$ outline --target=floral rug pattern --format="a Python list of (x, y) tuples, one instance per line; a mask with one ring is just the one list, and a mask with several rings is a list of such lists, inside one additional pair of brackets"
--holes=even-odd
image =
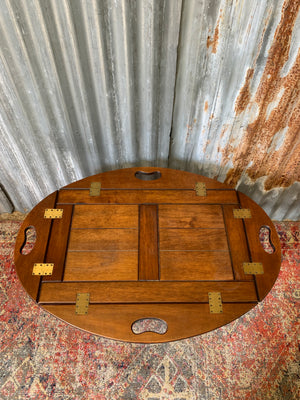
[(16, 276), (13, 261), (14, 244), (21, 220), (0, 220), (0, 399), (75, 400), (85, 399), (108, 400), (223, 400), (227, 399), (272, 400), (295, 400), (300, 398), (299, 341), (299, 312), (300, 292), (299, 277), (300, 255), (300, 222), (280, 222), (275, 224), (281, 242), (283, 259), (279, 277), (270, 293), (259, 305), (237, 320), (212, 332), (189, 339), (163, 344), (141, 344), (125, 343), (86, 333), (63, 322), (45, 312), (32, 301), (23, 289)]

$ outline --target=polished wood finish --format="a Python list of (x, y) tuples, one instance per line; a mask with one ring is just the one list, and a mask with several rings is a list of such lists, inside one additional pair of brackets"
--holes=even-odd
[(139, 242), (139, 267), (138, 280), (159, 280), (159, 270), (158, 247), (158, 209), (157, 205), (140, 205)]
[(237, 206), (227, 205), (223, 205), (224, 219), (227, 234), (228, 244), (229, 244), (232, 263), (234, 274), (235, 280), (254, 280), (253, 275), (245, 275), (243, 268), (243, 262), (250, 262), (249, 251), (244, 228), (244, 224), (243, 219), (238, 219), (234, 218), (233, 210), (237, 208)]
[(137, 280), (138, 272), (138, 251), (92, 251), (94, 252), (85, 251), (77, 252), (69, 251), (67, 255), (64, 278), (65, 281), (95, 281), (118, 280)]
[(113, 190), (101, 190), (101, 194), (98, 196), (90, 196), (88, 190), (75, 190), (61, 190), (59, 193), (58, 204), (75, 204), (79, 203), (90, 204), (142, 204), (140, 203), (173, 204), (177, 203), (192, 204), (196, 203), (203, 204), (212, 204), (216, 203), (223, 204), (239, 204), (235, 192), (230, 190), (207, 190), (207, 196), (197, 196), (194, 190), (128, 190), (129, 191), (115, 189)]
[[(251, 262), (259, 262), (263, 263), (264, 275), (255, 275), (255, 279), (258, 291), (259, 301), (261, 301), (269, 292), (274, 284), (279, 273), (281, 261), (281, 251), (279, 238), (272, 222), (262, 208), (257, 205), (254, 201), (242, 193), (239, 193), (240, 203), (242, 208), (250, 208), (253, 216), (251, 220), (245, 219), (244, 221), (246, 234), (251, 256)], [(262, 246), (259, 239), (259, 232), (260, 228), (266, 226), (267, 226), (271, 231), (270, 240), (274, 247), (274, 252), (270, 254), (265, 251)]]
[[(96, 175), (91, 176), (75, 182), (63, 187), (66, 189), (89, 189), (92, 182), (96, 182), (101, 180), (101, 188), (104, 189), (148, 189), (189, 189), (194, 188), (196, 183), (200, 181), (206, 184), (207, 189), (218, 189), (233, 190), (225, 184), (209, 178), (192, 173), (185, 173), (182, 171), (165, 168), (141, 167), (134, 168), (128, 168), (106, 172)], [(161, 177), (156, 180), (147, 180), (145, 181), (134, 178), (137, 171), (144, 171), (147, 173), (151, 173), (155, 171), (161, 172)]]
[(159, 246), (161, 251), (166, 250), (199, 250), (204, 251), (208, 249), (215, 251), (228, 251), (228, 247), (226, 234), (225, 229), (185, 229), (187, 228), (178, 229), (174, 228), (166, 229), (161, 228), (159, 231)]
[(167, 205), (159, 205), (159, 224), (160, 228), (215, 228), (224, 228), (224, 224), (221, 206), (217, 205), (194, 205), (192, 204), (188, 206), (188, 213), (186, 204), (171, 204)]
[[(31, 211), (25, 219), (20, 229), (17, 237), (15, 246), (14, 257), (17, 273), (18, 276), (23, 286), (29, 295), (35, 300), (37, 299), (41, 278), (40, 276), (33, 276), (32, 273), (34, 263), (43, 263), (45, 260), (45, 255), (47, 247), (50, 229), (53, 221), (50, 219), (44, 219), (44, 212), (46, 208), (54, 208), (57, 192), (55, 192), (48, 196), (36, 207)], [(21, 253), (26, 238), (25, 233), (27, 229), (32, 226), (35, 228), (36, 234), (36, 242), (33, 248), (29, 254), (25, 255)]]
[(69, 237), (71, 221), (72, 220), (73, 206), (71, 205), (62, 205), (60, 209), (63, 209), (63, 218), (59, 219), (54, 219), (52, 222), (51, 233), (50, 233), (45, 262), (48, 263), (54, 263), (55, 267), (51, 276), (45, 276), (42, 278), (44, 281), (55, 280), (61, 281), (63, 277), (65, 261), (67, 245)]
[(161, 280), (229, 280), (233, 279), (233, 276), (230, 259), (229, 252), (221, 251), (161, 251), (160, 255), (161, 273)]
[[(233, 190), (224, 184), (202, 176), (181, 171), (146, 167), (148, 168), (132, 168), (95, 175), (69, 185), (47, 197), (32, 210), (24, 222), (17, 237), (15, 259), (18, 275), (27, 292), (45, 309), (73, 325), (91, 332), (115, 339), (138, 342), (162, 342), (180, 339), (203, 333), (224, 325), (248, 311), (269, 292), (279, 272), (281, 258), (279, 241), (274, 226), (262, 209), (246, 196)], [(167, 324), (167, 331), (163, 334), (152, 332), (134, 333), (132, 326), (137, 320), (146, 318), (161, 319)], [(21, 253), (26, 229), (33, 225), (38, 233), (34, 249), (26, 256)], [(259, 240), (259, 229), (264, 225), (269, 227), (275, 251), (272, 255), (265, 252)], [(89, 293), (90, 302), (86, 315), (76, 315), (76, 298), (79, 293)], [(54, 263), (52, 276), (32, 276), (33, 263)], [(223, 313), (215, 314), (210, 313), (208, 293), (221, 293)], [(255, 276), (244, 273), (243, 262), (259, 262), (263, 264), (264, 274)], [(64, 208), (62, 219), (44, 219), (44, 208)], [(235, 219), (232, 210), (249, 207), (252, 219)], [(89, 190), (92, 182), (101, 182), (100, 195), (90, 197)], [(194, 189), (197, 182), (205, 183), (207, 196), (198, 196)]]
[(83, 205), (78, 204), (74, 206), (74, 214), (72, 222), (72, 229), (101, 228), (138, 228), (138, 206), (136, 205)]
[[(109, 338), (121, 338), (125, 341), (153, 343), (178, 340), (184, 338), (207, 332), (222, 326), (241, 316), (254, 307), (256, 303), (227, 303), (223, 304), (223, 314), (210, 314), (208, 303), (187, 304), (183, 303), (180, 304), (175, 303), (171, 304), (90, 304), (87, 316), (75, 315), (75, 305), (55, 305), (49, 304), (43, 305), (43, 308), (58, 317), (78, 327), (87, 331), (105, 336)], [(138, 320), (146, 317), (149, 318), (158, 318), (167, 322), (168, 327), (167, 332), (163, 335), (150, 332), (145, 332), (138, 335), (133, 333), (131, 329), (132, 324)]]
[(138, 250), (138, 229), (73, 229), (71, 232), (68, 250), (71, 251), (85, 251), (92, 250), (96, 251), (113, 250)]
[(61, 283), (51, 282), (43, 282), (39, 299), (39, 303), (75, 303), (76, 299), (76, 293), (90, 293), (90, 303), (172, 303), (207, 303), (208, 299), (208, 292), (222, 292), (222, 300), (227, 303), (256, 302), (257, 298), (255, 286), (254, 282), (215, 281), (207, 282), (187, 282), (149, 281), (127, 282), (101, 282), (65, 282)]

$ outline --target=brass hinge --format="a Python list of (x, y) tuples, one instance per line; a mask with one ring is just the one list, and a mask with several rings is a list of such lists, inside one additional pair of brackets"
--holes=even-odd
[(76, 300), (76, 314), (79, 315), (86, 315), (88, 312), (89, 303), (90, 295), (89, 293), (77, 293)]
[(206, 196), (206, 184), (203, 182), (196, 182), (195, 187), (196, 195), (199, 196)]
[(45, 209), (44, 216), (45, 219), (61, 219), (63, 214), (63, 209)]
[(249, 209), (233, 209), (233, 212), (234, 218), (244, 219), (247, 218), (252, 218), (251, 210)]
[(258, 274), (264, 274), (263, 264), (258, 262), (254, 262), (250, 263), (251, 262), (244, 262), (243, 265), (244, 273), (247, 274), (257, 275)]
[(48, 275), (52, 275), (54, 264), (52, 263), (34, 263), (32, 274), (33, 275), (38, 275), (43, 276)]
[(221, 293), (219, 292), (209, 292), (208, 295), (209, 303), (210, 313), (218, 314), (223, 312), (222, 302)]
[(92, 182), (90, 186), (90, 193), (89, 191), (90, 196), (99, 196), (100, 194), (101, 186), (101, 182)]

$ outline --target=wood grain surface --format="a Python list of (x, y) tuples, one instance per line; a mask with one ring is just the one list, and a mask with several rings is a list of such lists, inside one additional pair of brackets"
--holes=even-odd
[(89, 250), (93, 251), (116, 250), (138, 250), (138, 229), (111, 229), (76, 229), (71, 231), (68, 250), (71, 251), (85, 251)]
[[(255, 202), (245, 195), (239, 192), (240, 203), (243, 208), (250, 208), (252, 211), (253, 218), (244, 220), (246, 234), (251, 256), (251, 262), (260, 262), (263, 264), (264, 274), (255, 276), (255, 280), (257, 285), (259, 300), (260, 301), (268, 294), (275, 282), (279, 273), (281, 262), (281, 248), (279, 239), (275, 228), (272, 222), (262, 208), (258, 206)], [(259, 238), (259, 234), (260, 228), (265, 226), (268, 227), (271, 233), (270, 240), (274, 247), (274, 251), (272, 254), (268, 253), (264, 250)]]
[(138, 280), (159, 280), (159, 265), (158, 242), (158, 209), (157, 205), (140, 205), (139, 234), (139, 267)]
[(159, 246), (161, 251), (166, 250), (198, 250), (204, 251), (208, 249), (212, 251), (228, 251), (227, 237), (225, 229), (189, 229), (183, 228), (179, 229), (173, 228), (168, 229), (159, 229)]
[(78, 204), (74, 206), (74, 214), (72, 222), (72, 229), (89, 228), (138, 228), (138, 206), (134, 205), (116, 205), (112, 204), (108, 205), (80, 205)]
[(51, 276), (45, 276), (41, 279), (45, 281), (49, 280), (54, 281), (56, 280), (61, 281), (63, 277), (65, 261), (69, 236), (72, 217), (73, 209), (73, 205), (62, 205), (60, 209), (63, 209), (63, 218), (53, 220), (49, 239), (45, 261), (47, 263), (54, 263), (53, 272)]
[[(196, 182), (200, 181), (205, 183), (208, 189), (228, 189), (233, 190), (225, 184), (209, 178), (192, 173), (188, 173), (181, 171), (166, 168), (144, 167), (137, 167), (135, 168), (128, 168), (105, 172), (100, 174), (91, 176), (67, 185), (65, 188), (72, 189), (89, 189), (92, 182), (101, 181), (101, 187), (104, 189), (147, 189), (189, 189), (195, 187)], [(156, 171), (161, 172), (161, 176), (158, 180), (143, 181), (135, 177), (136, 172), (141, 171), (149, 173)]]
[(171, 204), (169, 205), (159, 205), (159, 228), (164, 228), (214, 228), (212, 229), (223, 228), (224, 230), (224, 224), (222, 210), (221, 206), (217, 205), (194, 205), (192, 204), (188, 206), (188, 210), (186, 204)]
[[(16, 240), (14, 256), (17, 274), (23, 286), (29, 295), (35, 300), (37, 299), (41, 278), (40, 276), (33, 276), (32, 273), (34, 263), (44, 263), (52, 220), (48, 219), (44, 219), (44, 213), (46, 208), (54, 209), (57, 192), (54, 192), (39, 203), (28, 215), (24, 221), (20, 229)], [(36, 234), (36, 241), (34, 246), (30, 253), (25, 255), (21, 253), (23, 247), (26, 239), (25, 231), (32, 226), (35, 228)]]
[(123, 190), (101, 190), (101, 195), (91, 197), (89, 194), (89, 190), (62, 190), (59, 191), (58, 200), (58, 204), (75, 204), (79, 203), (90, 204), (141, 204), (145, 203), (166, 204), (192, 204), (196, 203), (203, 204), (213, 204), (217, 203), (222, 204), (238, 204), (236, 193), (231, 190), (207, 190), (207, 196), (197, 196), (195, 190), (152, 190), (148, 189), (134, 190), (131, 189), (127, 191)]
[(125, 282), (101, 282), (65, 282), (61, 283), (51, 282), (43, 282), (39, 300), (40, 303), (70, 303), (75, 304), (77, 293), (90, 293), (90, 303), (179, 303), (183, 302), (192, 303), (207, 303), (208, 299), (208, 292), (222, 292), (222, 298), (223, 302), (235, 303), (238, 302), (253, 302), (257, 301), (257, 297), (254, 282), (235, 282), (231, 281), (211, 282), (173, 282), (151, 281)]
[[(223, 314), (210, 314), (208, 303), (188, 304), (183, 304), (90, 304), (87, 316), (75, 315), (75, 305), (54, 305), (48, 304), (42, 306), (49, 312), (73, 325), (92, 333), (100, 333), (109, 338), (118, 338), (125, 341), (148, 343), (158, 343), (166, 341), (173, 341), (207, 332), (222, 326), (241, 316), (255, 306), (256, 303), (229, 303), (223, 304)], [(167, 332), (163, 335), (151, 332), (144, 332), (140, 334), (134, 334), (131, 328), (134, 322), (146, 318), (159, 318), (167, 323)]]
[(137, 280), (138, 276), (138, 251), (98, 251), (88, 252), (90, 251), (72, 252), (69, 251), (67, 255), (64, 278), (65, 281), (78, 281), (125, 280)]
[(233, 277), (229, 252), (225, 251), (165, 251), (160, 251), (160, 258), (161, 280), (231, 280)]

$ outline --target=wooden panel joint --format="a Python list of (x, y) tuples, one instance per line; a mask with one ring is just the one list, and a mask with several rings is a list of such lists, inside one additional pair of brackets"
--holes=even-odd
[(90, 190), (89, 192), (90, 196), (98, 196), (100, 195), (101, 187), (101, 182), (92, 182), (90, 186)]
[(223, 311), (221, 293), (219, 292), (209, 292), (208, 295), (209, 303), (210, 313), (217, 314), (222, 313)]
[(251, 274), (253, 275), (264, 274), (263, 264), (258, 262), (246, 263), (248, 262), (244, 263), (243, 262), (243, 267), (245, 275), (246, 274)]
[(63, 209), (45, 209), (44, 216), (45, 219), (61, 219), (63, 215)]
[(206, 193), (206, 184), (203, 182), (196, 182), (195, 187), (196, 195), (199, 196), (204, 196), (204, 198), (207, 194)]
[(233, 209), (233, 212), (234, 218), (241, 219), (246, 219), (252, 218), (251, 210), (249, 209)]
[(53, 263), (34, 263), (32, 274), (33, 275), (38, 275), (43, 276), (48, 275), (52, 275), (53, 271), (54, 265)]
[(90, 294), (88, 293), (77, 293), (76, 300), (76, 315), (86, 315), (88, 314), (88, 310), (89, 304)]

